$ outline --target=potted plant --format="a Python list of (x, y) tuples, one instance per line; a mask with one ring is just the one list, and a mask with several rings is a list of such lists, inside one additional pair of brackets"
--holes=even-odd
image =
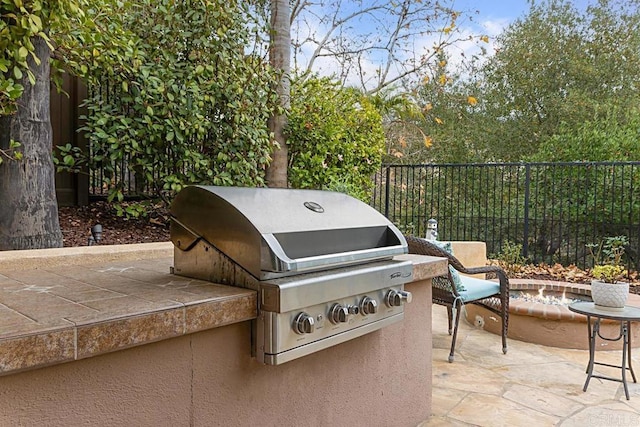
[(593, 244), (587, 245), (594, 261), (594, 265), (591, 274), (594, 278), (591, 283), (591, 295), (593, 300), (596, 305), (606, 309), (611, 309), (622, 310), (626, 303), (629, 292), (629, 284), (620, 280), (626, 276), (627, 271), (621, 264), (625, 249), (625, 246), (628, 242), (626, 236), (606, 237), (599, 245)]

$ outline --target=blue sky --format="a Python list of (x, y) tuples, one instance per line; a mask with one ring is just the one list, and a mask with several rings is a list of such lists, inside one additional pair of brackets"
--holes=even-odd
[[(498, 35), (497, 30), (502, 28), (520, 17), (524, 16), (529, 9), (529, 4), (532, 0), (454, 0), (453, 5), (454, 9), (463, 10), (477, 10), (479, 14), (473, 14), (474, 20), (478, 25), (486, 30), (491, 35)], [(596, 0), (574, 0), (570, 2), (579, 9), (584, 10), (589, 3), (593, 4)], [(541, 3), (537, 0), (536, 3)]]
[(529, 0), (483, 0), (479, 1), (475, 0), (455, 0), (454, 4), (454, 8), (462, 10), (479, 10), (478, 18), (484, 20), (500, 20), (509, 22), (525, 13), (528, 9)]

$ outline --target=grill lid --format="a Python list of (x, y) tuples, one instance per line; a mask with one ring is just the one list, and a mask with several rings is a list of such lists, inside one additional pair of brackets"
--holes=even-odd
[(315, 190), (202, 186), (190, 186), (183, 189), (174, 200), (171, 207), (171, 239), (178, 250), (189, 251), (202, 238), (257, 278), (282, 276), (388, 258), (408, 252), (406, 240), (395, 226), (381, 214), (367, 204), (341, 193)]

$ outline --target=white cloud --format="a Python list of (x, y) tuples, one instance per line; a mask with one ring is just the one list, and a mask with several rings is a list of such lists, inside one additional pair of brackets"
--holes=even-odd
[(489, 37), (494, 37), (502, 33), (502, 32), (512, 21), (506, 18), (501, 19), (485, 20), (480, 23), (480, 26), (485, 32)]

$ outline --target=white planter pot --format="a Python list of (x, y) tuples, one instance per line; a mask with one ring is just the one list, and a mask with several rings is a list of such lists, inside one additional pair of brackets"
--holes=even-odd
[(591, 283), (591, 295), (595, 305), (604, 307), (621, 309), (625, 306), (629, 293), (629, 284), (624, 282), (610, 283), (606, 283), (601, 281), (593, 280)]

